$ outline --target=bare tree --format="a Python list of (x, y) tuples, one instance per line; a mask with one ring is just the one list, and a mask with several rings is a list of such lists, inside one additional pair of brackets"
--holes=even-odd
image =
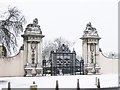
[(49, 55), (51, 51), (56, 49), (57, 47), (57, 46), (54, 42), (48, 41), (47, 40), (44, 44), (44, 47), (42, 52), (43, 58), (44, 56), (47, 60), (49, 57)]
[(76, 42), (72, 42), (65, 39), (65, 38), (60, 37), (58, 38), (57, 38), (53, 41), (56, 43), (57, 47), (61, 46), (63, 44), (68, 45), (68, 47), (72, 47), (75, 43)]
[(68, 45), (68, 47), (72, 47), (75, 43), (76, 42), (72, 42), (65, 39), (61, 37), (54, 39), (53, 43), (52, 41), (47, 41), (44, 43), (43, 54), (43, 58), (44, 56), (47, 60), (48, 59), (51, 51), (54, 50), (55, 50), (63, 44)]
[(6, 48), (7, 52), (7, 54), (11, 54), (11, 50), (15, 51), (14, 52), (18, 49), (16, 49), (18, 45), (17, 44), (17, 39), (18, 35), (20, 35), (23, 31), (23, 23), (24, 25), (26, 21), (25, 18), (21, 13), (16, 7), (8, 7), (8, 12), (7, 10), (4, 14), (4, 18), (6, 19), (0, 21), (0, 43), (2, 43), (2, 45)]

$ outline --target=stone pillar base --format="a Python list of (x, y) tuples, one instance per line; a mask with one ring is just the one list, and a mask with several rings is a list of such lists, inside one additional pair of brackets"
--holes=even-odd
[(38, 77), (43, 75), (43, 68), (36, 68), (37, 75), (36, 76)]

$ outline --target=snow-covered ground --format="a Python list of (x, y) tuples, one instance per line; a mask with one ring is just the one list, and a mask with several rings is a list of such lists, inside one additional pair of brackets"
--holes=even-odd
[(103, 87), (118, 87), (118, 75), (114, 74), (106, 74), (102, 75), (80, 75), (64, 76), (52, 76), (36, 77), (1, 77), (0, 80), (1, 81), (0, 84), (0, 89), (3, 88), (7, 88), (7, 83), (10, 82), (11, 82), (11, 87), (14, 88), (29, 88), (30, 86), (30, 84), (31, 86), (34, 80), (38, 88), (55, 88), (56, 84), (56, 80), (58, 80), (59, 86), (59, 88), (76, 88), (77, 86), (77, 79), (79, 79), (80, 87), (83, 88), (96, 88), (96, 79), (94, 78), (98, 77), (100, 80), (100, 86)]

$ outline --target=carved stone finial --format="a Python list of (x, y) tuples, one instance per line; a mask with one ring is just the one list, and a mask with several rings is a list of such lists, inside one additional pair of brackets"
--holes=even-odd
[(38, 33), (42, 34), (42, 32), (40, 26), (39, 24), (38, 26), (38, 19), (36, 17), (33, 21), (33, 23), (27, 25), (27, 27), (25, 31), (25, 33)]
[(93, 28), (91, 24), (91, 22), (89, 22), (86, 26), (86, 30), (92, 30)]
[(36, 17), (33, 21), (33, 24), (37, 25), (38, 23), (38, 19)]
[(85, 26), (88, 27), (92, 27), (91, 22), (90, 22)]
[(89, 22), (86, 26), (86, 28), (84, 32), (84, 34), (94, 35), (98, 35), (97, 34), (96, 28), (92, 27), (91, 22)]

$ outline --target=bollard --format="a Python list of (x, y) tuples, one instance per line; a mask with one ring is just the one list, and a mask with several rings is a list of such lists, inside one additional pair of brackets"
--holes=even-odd
[(11, 90), (11, 86), (9, 81), (8, 83), (8, 89), (6, 90)]
[(98, 77), (97, 88), (100, 88), (100, 81)]
[(56, 80), (56, 86), (55, 90), (59, 90), (58, 80)]
[(33, 85), (30, 86), (30, 90), (37, 90), (37, 85), (35, 85), (35, 81), (33, 81)]
[(79, 79), (77, 79), (77, 90), (80, 90)]

